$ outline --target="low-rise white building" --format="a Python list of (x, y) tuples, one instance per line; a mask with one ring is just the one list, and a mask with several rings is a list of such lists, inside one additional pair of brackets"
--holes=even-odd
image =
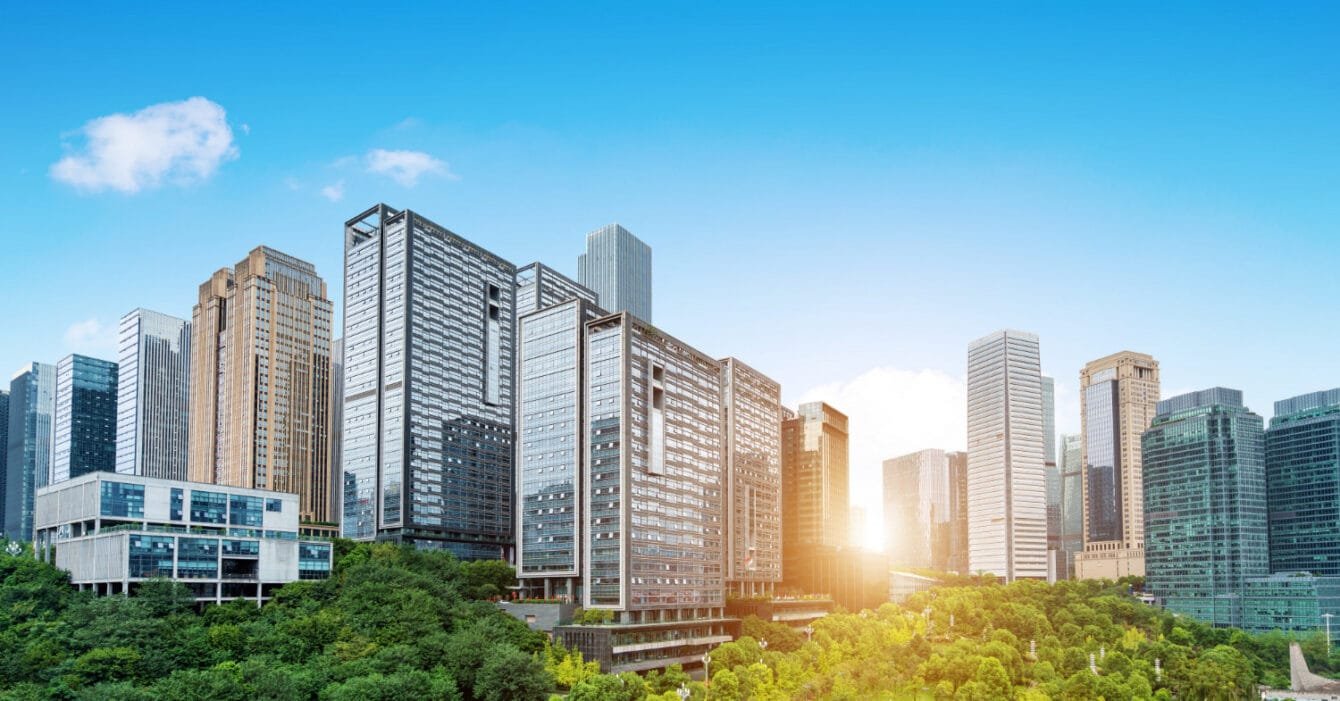
[(321, 579), (330, 575), (333, 549), (331, 543), (299, 539), (299, 496), (294, 494), (103, 472), (95, 472), (37, 490), (35, 509), (35, 550), (39, 558), (69, 572), (74, 586), (101, 594), (128, 593), (144, 580), (166, 578), (187, 584), (201, 603), (242, 598), (263, 601), (279, 586), (300, 579)]

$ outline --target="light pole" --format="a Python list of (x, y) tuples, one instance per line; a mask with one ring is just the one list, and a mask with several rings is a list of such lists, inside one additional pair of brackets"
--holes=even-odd
[(710, 682), (710, 669), (711, 655), (706, 653), (703, 657), (704, 668), (705, 672), (705, 680)]
[(803, 630), (807, 637), (807, 642), (811, 641), (813, 630), (812, 626), (807, 625)]
[(677, 694), (682, 701), (687, 701), (691, 697), (692, 693), (683, 682), (677, 689)]
[(1329, 612), (1321, 615), (1325, 622), (1326, 630), (1326, 635), (1328, 658), (1331, 650), (1331, 633), (1330, 628), (1331, 618), (1335, 615)]

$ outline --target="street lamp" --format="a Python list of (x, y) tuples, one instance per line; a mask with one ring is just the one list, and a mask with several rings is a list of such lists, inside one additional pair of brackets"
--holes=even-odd
[(1330, 628), (1331, 618), (1335, 615), (1329, 612), (1321, 615), (1325, 622), (1326, 630), (1326, 635), (1328, 658), (1331, 650), (1331, 633)]
[(677, 689), (677, 694), (682, 701), (687, 701), (691, 697), (692, 693), (683, 682)]
[(711, 654), (704, 654), (703, 659), (705, 674), (705, 679), (710, 682), (710, 670)]

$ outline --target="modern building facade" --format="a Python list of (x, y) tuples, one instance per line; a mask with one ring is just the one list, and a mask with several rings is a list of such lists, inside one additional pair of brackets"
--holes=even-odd
[(513, 541), (513, 440), (516, 266), (414, 212), (378, 204), (345, 224), (343, 509), (341, 524), (343, 536), (360, 540), (383, 539), (448, 550), (465, 559), (502, 558), (510, 554)]
[(541, 263), (534, 262), (516, 269), (516, 313), (519, 318), (531, 312), (542, 310), (573, 299), (581, 299), (588, 303), (592, 309), (599, 309), (599, 299), (595, 292)]
[(1075, 558), (1083, 549), (1083, 526), (1084, 512), (1083, 489), (1082, 443), (1080, 434), (1065, 434), (1060, 437), (1059, 455), (1060, 461), (1058, 468), (1061, 484), (1061, 545), (1063, 553), (1063, 578), (1073, 578), (1075, 570)]
[(598, 305), (610, 312), (628, 311), (636, 317), (650, 323), (652, 319), (652, 253), (650, 247), (617, 223), (605, 226), (589, 233), (586, 240), (586, 252), (578, 257), (578, 282), (598, 294)]
[(201, 286), (192, 317), (189, 454), (188, 473), (192, 481), (299, 494), (303, 521), (326, 523), (337, 520), (330, 510), (329, 455), (332, 310), (325, 283), (312, 264), (264, 246), (255, 248), (232, 268), (219, 269)]
[(1245, 579), (1243, 595), (1243, 628), (1254, 633), (1281, 631), (1301, 633), (1324, 632), (1329, 631), (1332, 643), (1340, 641), (1340, 622), (1327, 626), (1325, 615), (1340, 616), (1340, 577), (1315, 575), (1305, 572), (1282, 572), (1265, 576)]
[(327, 542), (304, 541), (299, 538), (299, 496), (292, 494), (97, 471), (37, 490), (35, 551), (39, 557), (70, 573), (72, 585), (99, 594), (132, 594), (142, 581), (162, 577), (187, 584), (199, 602), (220, 602), (233, 599), (267, 600), (276, 588), (293, 580), (326, 578), (331, 572), (333, 545)]
[(1243, 627), (1242, 599), (1246, 580), (1268, 574), (1268, 548), (1263, 420), (1243, 406), (1240, 390), (1214, 388), (1159, 401), (1152, 424), (1142, 439), (1146, 589), (1168, 609), (1219, 626)]
[(1141, 436), (1153, 420), (1160, 395), (1159, 363), (1147, 354), (1123, 351), (1088, 363), (1080, 374), (1082, 456), (1085, 512), (1083, 552), (1076, 556), (1076, 576), (1080, 578), (1117, 578), (1130, 575), (1144, 576), (1144, 535), (1141, 466)]
[(883, 504), (886, 532), (885, 542), (891, 566), (950, 571), (953, 551), (952, 537), (954, 528), (953, 489), (948, 458), (943, 450), (929, 449), (883, 461)]
[(586, 321), (582, 444), (585, 482), (582, 486), (583, 607), (611, 611), (613, 626), (561, 626), (554, 633), (566, 646), (576, 647), (610, 671), (641, 671), (676, 663), (694, 665), (714, 646), (731, 638), (735, 622), (725, 616), (725, 539), (721, 377), (719, 362), (625, 312)]
[(729, 590), (743, 596), (771, 594), (783, 578), (782, 546), (781, 385), (733, 356), (721, 360), (723, 428), (723, 467), (725, 471), (725, 574)]
[(118, 473), (178, 480), (186, 480), (189, 455), (189, 423), (191, 328), (189, 321), (139, 307), (121, 318), (119, 329), (118, 383), (115, 468)]
[[(527, 313), (518, 318), (517, 363), (517, 559), (518, 578), (530, 597), (577, 602), (584, 600), (582, 561), (585, 548), (581, 535), (585, 524), (584, 486), (589, 478), (584, 446), (586, 377), (586, 322), (605, 314), (586, 297), (573, 297), (563, 302)], [(548, 294), (526, 294), (535, 300)]]
[(949, 486), (951, 519), (949, 563), (946, 570), (966, 575), (969, 573), (968, 542), (968, 482), (967, 477), (968, 455), (965, 451), (946, 452)]
[(969, 565), (971, 571), (992, 573), (1008, 582), (1026, 578), (1044, 579), (1048, 578), (1047, 531), (1043, 405), (1039, 342), (1035, 334), (1005, 329), (976, 340), (969, 344), (967, 382)]
[(1066, 578), (1065, 558), (1061, 543), (1062, 487), (1056, 452), (1055, 385), (1053, 377), (1041, 376), (1043, 419), (1044, 476), (1046, 499), (1048, 569), (1048, 581), (1052, 582)]
[(10, 397), (8, 389), (0, 389), (0, 536), (4, 534), (6, 496), (8, 491), (6, 487), (8, 478), (7, 464), (8, 460), (9, 401)]
[(52, 438), (55, 408), (56, 369), (54, 365), (32, 362), (14, 375), (10, 387), (7, 447), (4, 534), (11, 540), (31, 542), (33, 533), (33, 513), (36, 488), (46, 485), (50, 475)]
[(56, 364), (55, 408), (53, 417), (51, 471), (48, 483), (54, 484), (95, 471), (116, 471), (117, 402), (118, 398), (118, 368), (117, 363), (76, 354), (65, 357)]
[(783, 576), (789, 588), (814, 593), (831, 593), (818, 588), (816, 566), (819, 553), (825, 549), (849, 549), (849, 481), (848, 416), (822, 401), (799, 405), (794, 415), (782, 421)]
[[(1265, 460), (1267, 475), (1270, 548), (1270, 571), (1275, 572), (1309, 572), (1317, 575), (1340, 576), (1340, 388), (1303, 395), (1275, 402), (1273, 416), (1265, 435)], [(1333, 611), (1340, 616), (1340, 608)]]

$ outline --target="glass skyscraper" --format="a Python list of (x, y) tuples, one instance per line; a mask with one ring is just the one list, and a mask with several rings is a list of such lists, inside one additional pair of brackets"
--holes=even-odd
[(8, 476), (7, 470), (8, 452), (9, 406), (10, 395), (7, 389), (0, 389), (0, 533), (3, 533), (5, 518), (5, 503), (7, 491), (6, 487)]
[(1030, 333), (1004, 329), (969, 344), (967, 382), (969, 566), (973, 572), (989, 572), (1007, 581), (1024, 578), (1047, 579), (1048, 573), (1043, 397), (1038, 336)]
[(116, 471), (120, 473), (178, 480), (187, 480), (189, 428), (190, 353), (191, 333), (190, 322), (146, 309), (135, 309), (120, 319), (116, 451)]
[(1074, 561), (1076, 554), (1083, 550), (1083, 522), (1084, 512), (1083, 501), (1081, 436), (1077, 434), (1068, 434), (1060, 436), (1060, 462), (1058, 469), (1060, 474), (1062, 495), (1061, 536), (1062, 549), (1065, 556), (1065, 578), (1074, 577)]
[(618, 224), (610, 224), (589, 233), (586, 240), (586, 252), (580, 255), (578, 261), (578, 281), (597, 294), (599, 306), (611, 312), (627, 311), (636, 317), (650, 323), (652, 319), (652, 252), (649, 246)]
[(413, 212), (377, 205), (345, 223), (344, 411), (342, 534), (354, 539), (388, 539), (429, 548), (445, 548), (465, 559), (502, 558), (509, 554), (513, 540), (513, 439), (516, 266)]
[(782, 578), (781, 388), (779, 384), (736, 358), (730, 357), (721, 360), (723, 428), (723, 465), (726, 483), (724, 514), (726, 519), (726, 577), (729, 587), (743, 596), (771, 593)]
[(954, 516), (953, 507), (954, 497), (949, 462), (943, 450), (929, 449), (883, 461), (883, 498), (887, 547), (891, 565), (950, 571), (953, 543)]
[(1340, 388), (1303, 395), (1276, 402), (1273, 416), (1265, 436), (1270, 538), (1270, 567), (1272, 572), (1309, 572), (1320, 575), (1340, 575)]
[(968, 562), (968, 542), (967, 471), (968, 457), (966, 451), (946, 452), (950, 500), (950, 516), (951, 520), (948, 571), (966, 574), (970, 572)]
[(52, 432), (55, 408), (56, 366), (40, 363), (32, 363), (15, 374), (10, 386), (9, 420), (7, 452), (4, 531), (7, 538), (28, 542), (32, 541), (35, 495), (36, 488), (47, 484), (51, 467)]
[(51, 473), (49, 484), (55, 484), (93, 472), (114, 472), (116, 468), (117, 403), (118, 399), (118, 368), (117, 363), (76, 354), (68, 356), (57, 363), (52, 436)]
[(1145, 529), (1146, 588), (1171, 611), (1186, 614), (1216, 626), (1242, 627), (1242, 600), (1246, 579), (1266, 575), (1269, 561), (1266, 509), (1266, 491), (1263, 420), (1243, 406), (1240, 390), (1213, 388), (1160, 401), (1151, 426), (1142, 438)]

